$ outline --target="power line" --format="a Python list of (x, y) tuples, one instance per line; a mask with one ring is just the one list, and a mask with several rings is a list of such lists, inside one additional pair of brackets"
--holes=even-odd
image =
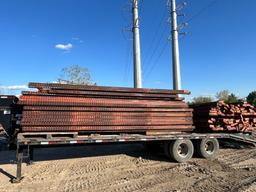
[(132, 56), (132, 50), (130, 44), (131, 43), (127, 40), (126, 59), (124, 74), (123, 78), (123, 82), (126, 82), (128, 78), (130, 71), (130, 67), (132, 64), (131, 60)]
[(132, 55), (131, 42), (132, 38), (129, 36), (133, 33), (130, 32), (132, 31), (131, 29), (132, 27), (131, 20), (126, 17), (126, 15), (131, 13), (131, 4), (130, 0), (128, 0), (124, 6), (122, 12), (123, 19), (125, 22), (129, 22), (129, 26), (122, 29), (122, 34), (125, 40), (127, 45), (126, 46), (126, 60), (124, 70), (123, 82), (126, 82), (127, 80), (128, 74), (129, 76), (129, 71), (131, 63), (131, 53)]
[[(217, 3), (218, 0), (214, 0), (212, 1), (201, 9), (187, 20), (187, 22), (189, 22), (198, 17), (202, 14), (208, 9)], [(150, 68), (148, 72), (145, 76), (145, 79), (147, 79), (147, 78), (151, 73), (158, 63), (158, 62), (167, 48), (168, 46), (168, 41), (166, 41), (166, 42), (157, 58), (153, 64)]]
[[(152, 64), (151, 64), (153, 59), (157, 52), (161, 44), (161, 42), (167, 29), (168, 29), (168, 26), (165, 27), (160, 36), (160, 37), (157, 42), (156, 42), (161, 27), (164, 22), (164, 18), (167, 12), (163, 11), (163, 14), (156, 30), (154, 34), (153, 38), (147, 51), (143, 60), (144, 66), (146, 66), (143, 71), (145, 75), (145, 77), (148, 77), (151, 73), (155, 67), (165, 51), (168, 46), (168, 41), (166, 41), (165, 45), (164, 45), (156, 58), (155, 62)], [(214, 0), (212, 1), (201, 9), (196, 13), (190, 17), (187, 21), (188, 22), (189, 22), (198, 17), (202, 14), (208, 9), (217, 3), (218, 0)], [(128, 68), (130, 61), (127, 61), (125, 68), (125, 80), (127, 77), (127, 75), (129, 67)], [(142, 0), (140, 4), (140, 9), (142, 9), (144, 5), (144, 0)], [(151, 55), (149, 54), (151, 50), (153, 51)], [(155, 47), (154, 47), (154, 44), (156, 41)], [(153, 49), (152, 48), (153, 46), (154, 48)], [(147, 64), (149, 65), (144, 65)]]
[(188, 22), (189, 22), (194, 19), (198, 17), (202, 14), (208, 9), (217, 3), (217, 1), (220, 1), (218, 0), (214, 0), (212, 1), (201, 9), (196, 13), (190, 17), (187, 21)]
[(164, 46), (163, 46), (160, 52), (160, 53), (156, 59), (154, 63), (151, 67), (148, 72), (145, 76), (145, 79), (147, 79), (147, 78), (151, 73), (154, 69), (158, 63), (163, 54), (168, 46), (168, 42), (167, 40)]
[(154, 49), (153, 50), (152, 54), (150, 55), (149, 60), (147, 63), (148, 63), (147, 68), (146, 67), (144, 73), (146, 74), (148, 70), (148, 69), (151, 65), (152, 61), (160, 46), (162, 41), (162, 38), (163, 40), (165, 36), (163, 35), (167, 32), (168, 28), (169, 27), (165, 27), (162, 32), (159, 39), (158, 40)]
[[(163, 46), (161, 51), (160, 52), (160, 53), (154, 63), (151, 67), (148, 73), (149, 74), (147, 74), (145, 79), (150, 76), (151, 73), (156, 66), (163, 55), (163, 52), (164, 54), (167, 48), (168, 48), (169, 42), (170, 41), (166, 41), (164, 46)], [(182, 40), (184, 37), (183, 35), (180, 39)]]
[[(152, 40), (149, 47), (148, 48), (144, 58), (143, 61), (144, 64), (149, 63), (150, 65), (150, 63), (152, 59), (151, 57), (153, 57), (155, 53), (155, 50), (156, 52), (160, 43), (159, 41), (156, 42), (158, 35), (160, 31), (161, 27), (165, 20), (164, 19), (166, 15), (167, 12), (163, 11), (163, 14), (159, 22), (155, 32), (153, 36)], [(160, 40), (161, 42), (162, 36), (163, 35), (165, 31), (164, 31), (161, 33)], [(149, 65), (144, 65), (147, 67), (145, 68), (144, 69), (144, 73), (147, 70), (148, 66)], [(155, 41), (156, 43), (156, 45), (155, 49), (153, 49), (154, 45)], [(153, 50), (152, 54), (150, 56), (150, 51)], [(149, 58), (150, 60), (149, 62), (145, 62), (148, 61)], [(163, 29), (165, 30), (167, 29)]]
[[(151, 42), (150, 41), (150, 45), (149, 48), (153, 47), (153, 43), (154, 44), (156, 40), (161, 27), (165, 17), (166, 13), (166, 12), (163, 11), (163, 15), (162, 15), (160, 20), (155, 31)], [(148, 56), (151, 49), (147, 49), (147, 54), (144, 54)], [(148, 57), (144, 57), (144, 62), (147, 58)]]

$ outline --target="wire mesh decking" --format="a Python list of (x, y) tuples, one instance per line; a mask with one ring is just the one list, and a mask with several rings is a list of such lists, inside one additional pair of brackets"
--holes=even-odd
[(23, 132), (56, 131), (74, 131), (97, 132), (136, 132), (159, 131), (193, 131), (192, 111), (178, 94), (189, 94), (189, 91), (162, 90), (160, 89), (143, 89), (90, 86), (76, 85), (50, 84), (34, 83), (30, 83), (29, 87), (39, 89), (35, 92), (23, 92), (18, 104), (23, 106), (23, 111), (21, 125)]

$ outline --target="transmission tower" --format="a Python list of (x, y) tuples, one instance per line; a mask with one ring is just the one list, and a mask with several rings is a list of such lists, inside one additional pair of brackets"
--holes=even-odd
[[(173, 75), (173, 89), (176, 90), (180, 90), (181, 88), (181, 80), (180, 63), (179, 44), (179, 27), (177, 23), (177, 18), (178, 16), (177, 11), (178, 9), (176, 5), (176, 0), (169, 0), (169, 2), (168, 4), (170, 8), (171, 20), (171, 25), (172, 43), (171, 41), (172, 47), (172, 57)], [(183, 5), (179, 6), (179, 10), (180, 9), (186, 4), (184, 3)], [(182, 24), (181, 27), (185, 27), (183, 26), (187, 24)]]
[(134, 52), (133, 50), (134, 60), (134, 88), (142, 88), (142, 84), (141, 65), (141, 53), (140, 42), (140, 38), (139, 19), (139, 0), (132, 0), (132, 4), (133, 22), (133, 46)]

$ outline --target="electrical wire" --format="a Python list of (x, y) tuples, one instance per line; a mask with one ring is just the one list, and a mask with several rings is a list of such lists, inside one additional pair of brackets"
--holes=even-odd
[(127, 52), (126, 57), (127, 58), (126, 61), (124, 75), (123, 80), (124, 84), (127, 80), (130, 72), (130, 68), (132, 67), (130, 67), (132, 64), (131, 60), (132, 56), (132, 50), (130, 46), (130, 42), (127, 42), (127, 47), (126, 51), (127, 49), (126, 54)]
[(188, 22), (190, 22), (201, 15), (202, 14), (208, 9), (210, 8), (218, 2), (216, 1), (220, 1), (218, 0), (214, 0), (212, 1), (201, 9), (196, 13), (190, 17), (187, 21)]
[(148, 73), (148, 69), (151, 67), (153, 59), (159, 49), (159, 48), (161, 45), (161, 43), (165, 36), (163, 35), (167, 32), (168, 28), (169, 27), (165, 27), (162, 31), (162, 32), (159, 39), (158, 40), (154, 49), (153, 50), (152, 54), (150, 55), (149, 60), (147, 63), (148, 63), (147, 68), (146, 67), (144, 73), (146, 74)]
[(151, 73), (154, 69), (158, 63), (163, 54), (166, 50), (168, 46), (168, 41), (166, 41), (166, 42), (162, 48), (159, 54), (154, 63), (151, 67), (148, 72), (145, 76), (145, 80), (149, 77)]
[[(132, 52), (131, 45), (131, 39), (128, 34), (127, 36), (125, 33), (127, 33), (128, 30), (130, 35), (131, 31), (131, 23), (129, 23), (129, 27), (124, 28), (122, 31), (123, 36), (127, 44), (126, 47), (126, 60), (124, 68), (124, 73), (123, 80), (124, 84), (127, 80), (130, 70), (129, 70), (130, 68), (129, 67), (131, 63), (130, 60), (131, 62), (131, 56)], [(127, 13), (129, 12), (130, 14), (131, 9), (129, 8), (128, 10), (128, 4), (130, 8), (132, 4), (131, 5), (130, 0), (128, 0), (128, 1), (124, 7), (122, 14), (124, 22), (128, 22), (127, 18), (126, 18), (124, 13), (128, 14)]]
[[(208, 9), (217, 3), (218, 0), (214, 0), (212, 1), (201, 9), (187, 20), (187, 22), (190, 22), (201, 15), (202, 14)], [(145, 76), (145, 81), (147, 78), (151, 73), (158, 63), (158, 62), (162, 56), (168, 46), (166, 45), (168, 45), (168, 41), (167, 40), (164, 47), (163, 45), (163, 48), (157, 58), (154, 63), (151, 67), (147, 74)]]
[[(145, 58), (144, 56), (143, 61), (142, 63), (146, 64), (146, 62), (149, 64), (150, 64), (150, 63), (152, 59), (152, 58), (157, 50), (160, 43), (159, 41), (157, 42), (156, 42), (158, 35), (160, 31), (160, 29), (163, 24), (165, 20), (163, 19), (166, 17), (166, 13), (167, 12), (163, 11), (163, 15), (162, 15), (155, 32), (153, 36), (151, 43), (150, 41), (150, 46), (148, 48), (146, 53), (145, 54)], [(148, 70), (147, 69), (148, 65), (145, 65), (144, 72)], [(155, 41), (157, 44), (155, 49), (153, 49)], [(150, 56), (150, 51), (153, 50), (152, 54)], [(162, 36), (164, 32), (162, 32), (160, 38), (162, 38)], [(149, 62), (146, 61), (150, 60)], [(161, 41), (161, 39), (159, 40)]]

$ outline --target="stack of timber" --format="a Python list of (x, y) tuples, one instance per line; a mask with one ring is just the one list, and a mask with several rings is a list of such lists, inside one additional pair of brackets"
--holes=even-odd
[(23, 92), (18, 103), (23, 106), (21, 125), (23, 132), (46, 132), (71, 131), (97, 133), (103, 132), (118, 132), (122, 133), (131, 132), (142, 133), (178, 132), (193, 131), (192, 112), (193, 110), (177, 95), (182, 94), (189, 94), (189, 91), (160, 90), (161, 89), (140, 89), (128, 88), (106, 87), (78, 85), (54, 84), (30, 83), (28, 87), (39, 89), (35, 92)]
[(241, 103), (227, 104), (223, 101), (218, 101), (220, 102), (215, 102), (196, 105), (191, 106), (194, 110), (194, 124), (196, 128), (196, 131), (203, 132), (213, 131), (222, 132), (254, 132), (256, 125), (256, 108), (248, 103)]

